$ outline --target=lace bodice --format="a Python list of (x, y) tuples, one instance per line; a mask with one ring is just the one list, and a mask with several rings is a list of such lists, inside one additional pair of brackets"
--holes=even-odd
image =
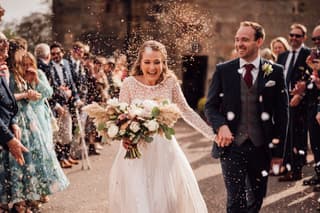
[(213, 140), (214, 135), (212, 130), (200, 116), (189, 107), (180, 87), (179, 83), (173, 78), (168, 78), (158, 84), (154, 86), (145, 85), (132, 76), (130, 76), (124, 80), (120, 93), (120, 102), (124, 102), (129, 103), (136, 99), (144, 100), (147, 99), (153, 100), (154, 99), (169, 99), (173, 103), (177, 104), (182, 113), (182, 118), (190, 125), (209, 139)]

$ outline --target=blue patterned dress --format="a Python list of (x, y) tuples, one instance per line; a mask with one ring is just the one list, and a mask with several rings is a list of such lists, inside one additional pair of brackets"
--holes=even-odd
[(47, 155), (45, 159), (46, 161), (44, 166), (48, 167), (47, 173), (48, 171), (47, 177), (51, 182), (52, 184), (49, 189), (49, 193), (51, 194), (57, 191), (60, 191), (66, 188), (70, 184), (62, 169), (57, 159), (54, 147), (53, 140), (53, 134), (51, 125), (50, 110), (49, 106), (46, 104), (46, 100), (53, 94), (53, 90), (50, 85), (43, 71), (38, 70), (39, 82), (35, 89), (38, 92), (43, 96), (37, 101), (31, 103), (31, 105), (38, 118), (40, 125), (41, 132), (43, 133)]
[[(43, 73), (39, 70), (39, 77), (40, 81), (35, 89), (42, 94), (42, 98), (36, 102), (24, 100), (17, 101), (19, 111), (18, 112), (15, 118), (16, 122), (20, 127), (22, 132), (21, 143), (30, 150), (28, 153), (24, 153), (25, 165), (21, 166), (17, 163), (15, 159), (10, 155), (8, 151), (4, 151), (0, 153), (1, 168), (4, 172), (5, 178), (0, 179), (6, 183), (1, 184), (6, 186), (0, 190), (0, 203), (14, 203), (27, 200), (39, 200), (42, 195), (48, 195), (66, 188), (69, 183), (59, 165), (54, 152), (52, 141), (52, 132), (49, 125), (51, 125), (47, 107), (45, 104), (44, 100), (52, 94), (52, 89), (45, 78)], [(10, 87), (13, 93), (19, 93), (24, 91), (28, 86), (23, 84), (24, 88), (18, 88), (14, 80), (13, 76), (11, 76), (10, 83)]]

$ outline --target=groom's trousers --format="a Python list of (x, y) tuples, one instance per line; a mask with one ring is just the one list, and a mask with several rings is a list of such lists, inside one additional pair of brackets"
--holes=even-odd
[(229, 147), (225, 148), (223, 153), (220, 157), (221, 165), (225, 184), (227, 191), (227, 213), (245, 213), (249, 212), (256, 213), (261, 209), (263, 199), (266, 194), (268, 175), (270, 164), (270, 155), (267, 147), (265, 146), (255, 147), (250, 140), (246, 140), (244, 143), (238, 146), (234, 142)]

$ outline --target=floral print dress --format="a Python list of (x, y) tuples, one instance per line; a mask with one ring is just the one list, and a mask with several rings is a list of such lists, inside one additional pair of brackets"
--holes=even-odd
[[(49, 119), (46, 117), (44, 99), (52, 93), (52, 89), (43, 80), (42, 74), (39, 74), (40, 78), (40, 82), (37, 87), (36, 90), (42, 94), (42, 98), (36, 102), (24, 100), (17, 101), (19, 111), (14, 119), (21, 129), (21, 143), (30, 151), (24, 154), (25, 164), (21, 167), (7, 150), (3, 150), (0, 154), (0, 170), (2, 170), (0, 180), (2, 181), (0, 191), (0, 203), (14, 203), (29, 200), (39, 200), (42, 195), (48, 195), (65, 188), (69, 184), (62, 172), (57, 161), (56, 161), (52, 146), (52, 132), (47, 132), (48, 126), (43, 124)], [(10, 83), (10, 87), (13, 93), (20, 93), (26, 90), (28, 86), (23, 84), (24, 88), (18, 88), (13, 76), (11, 76)], [(42, 105), (43, 109), (39, 106)]]

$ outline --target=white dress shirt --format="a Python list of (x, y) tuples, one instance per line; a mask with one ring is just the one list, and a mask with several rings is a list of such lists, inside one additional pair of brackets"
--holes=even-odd
[(248, 64), (252, 64), (254, 67), (251, 72), (253, 78), (252, 81), (252, 85), (254, 84), (258, 76), (260, 63), (260, 58), (262, 57), (258, 56), (257, 58), (250, 62), (245, 61), (244, 59), (240, 58), (240, 69), (244, 70), (242, 73), (242, 77), (244, 78), (245, 72), (245, 68), (244, 65)]

